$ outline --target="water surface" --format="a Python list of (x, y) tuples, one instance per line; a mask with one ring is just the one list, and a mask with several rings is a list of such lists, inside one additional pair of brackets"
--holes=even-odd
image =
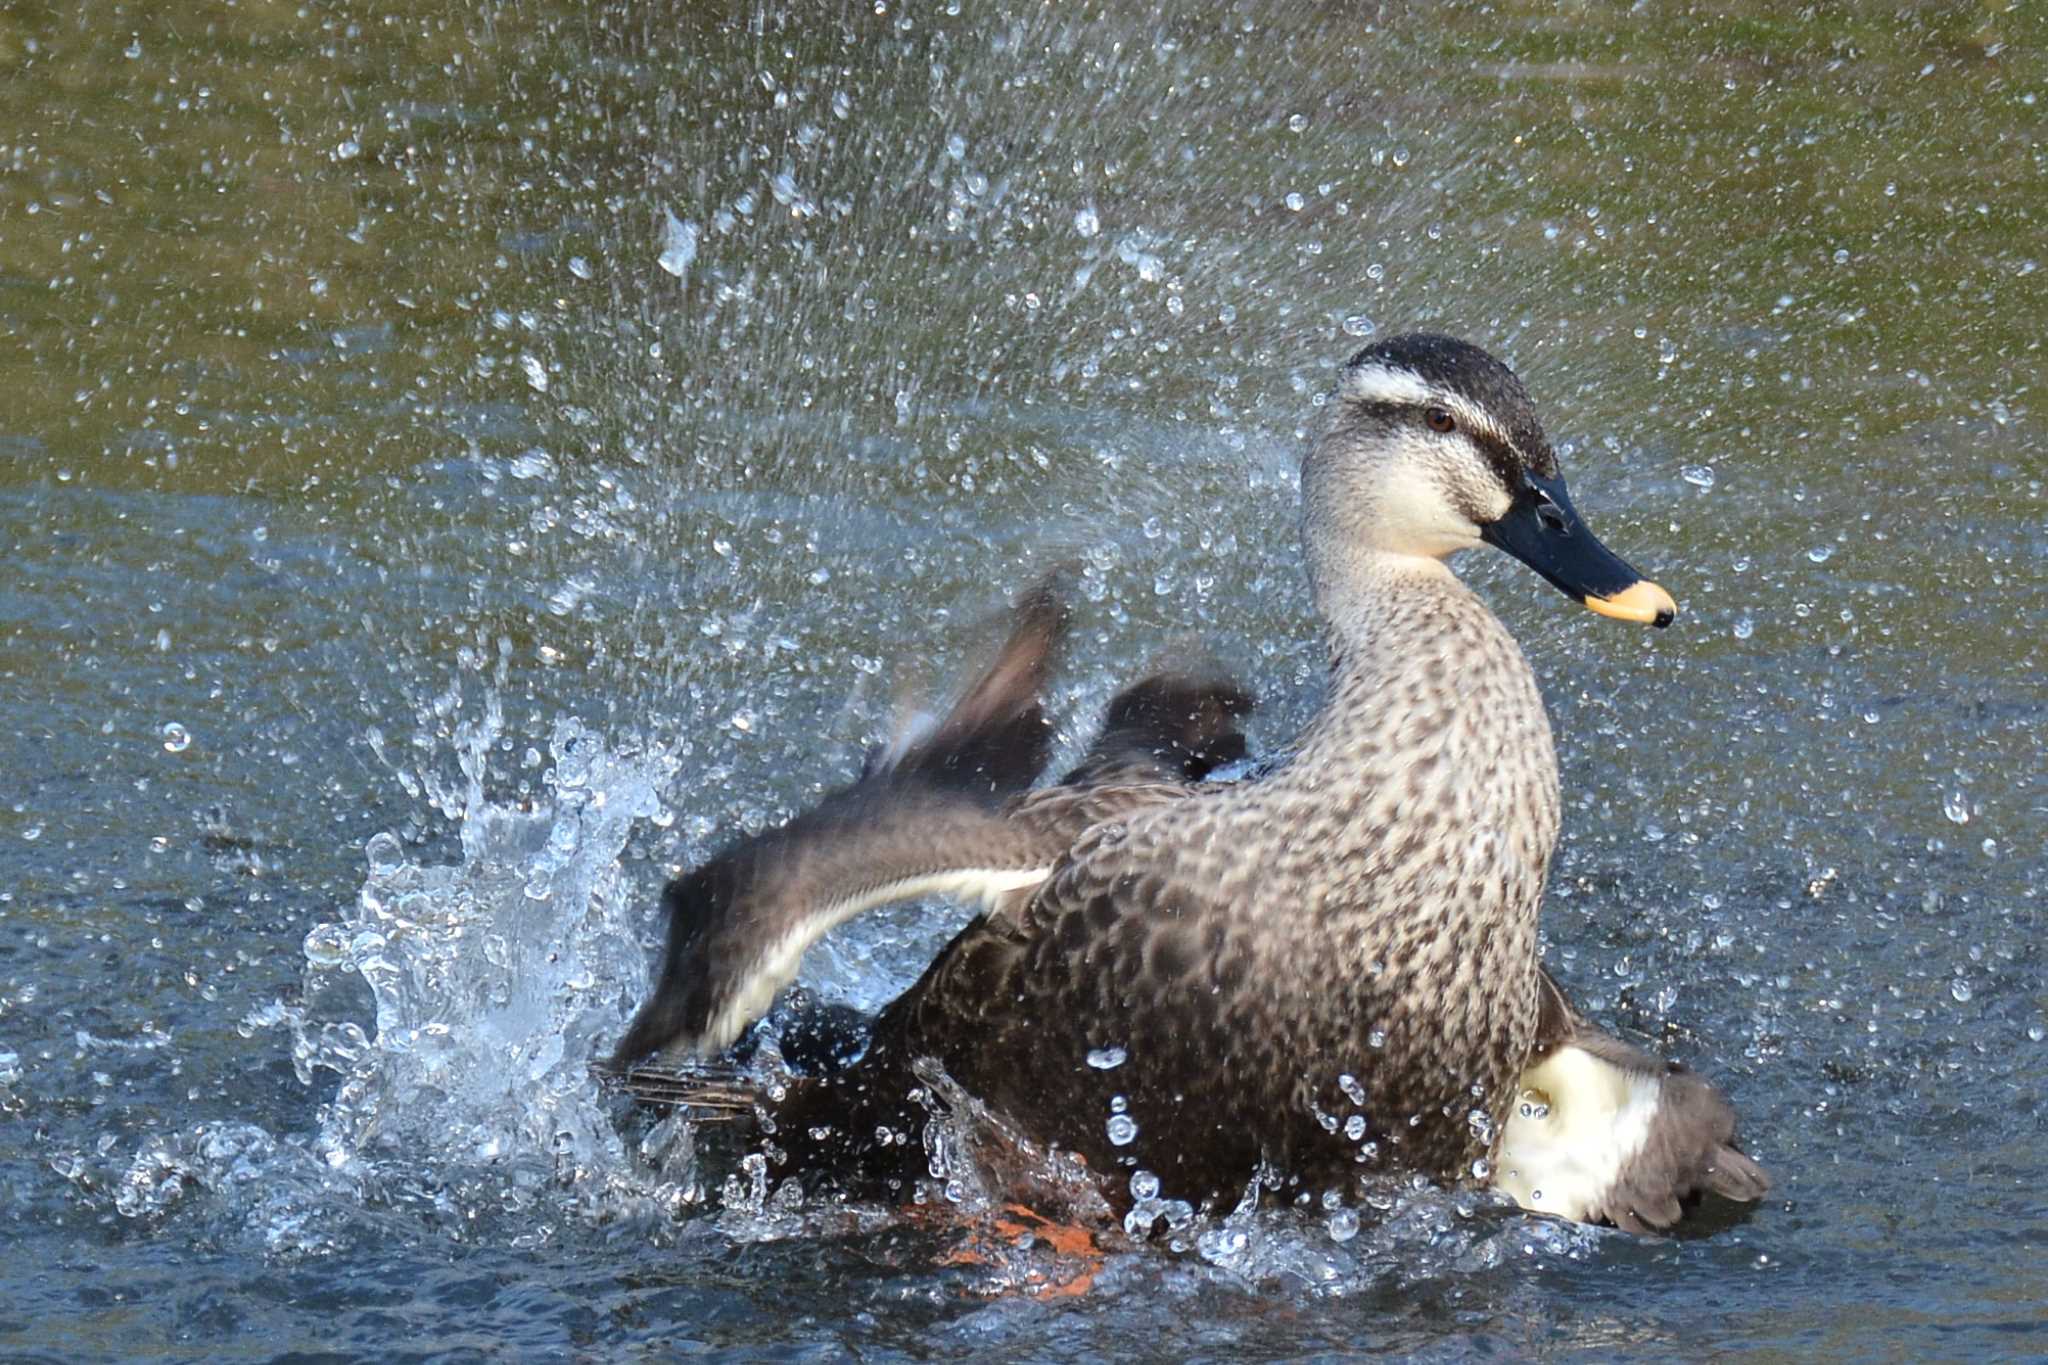
[[(1993, 6), (1670, 14), (1602, 4), (1384, 7), (801, 5), (727, 21), (693, 7), (83, 4), (0, 15), (0, 710), (1, 1343), (28, 1356), (490, 1355), (695, 1349), (739, 1355), (1737, 1353), (1853, 1358), (2039, 1354), (2048, 1023), (2040, 943), (2048, 872), (2047, 461), (2040, 415), (2044, 35), (2038, 17)], [(1553, 704), (1568, 823), (1545, 919), (1549, 962), (1597, 1016), (1718, 1079), (1780, 1187), (1751, 1217), (1676, 1242), (1557, 1228), (1468, 1195), (1419, 1194), (1352, 1239), (1315, 1217), (1266, 1212), (1113, 1258), (1089, 1295), (1046, 1302), (941, 1264), (937, 1233), (765, 1203), (715, 1143), (651, 1163), (581, 1072), (639, 996), (661, 878), (850, 776), (903, 681), (944, 676), (1009, 592), (1051, 561), (1078, 556), (1086, 607), (1060, 704), (1076, 726), (1162, 644), (1193, 634), (1258, 687), (1266, 745), (1307, 711), (1322, 668), (1295, 547), (1294, 467), (1320, 395), (1361, 338), (1419, 326), (1460, 332), (1508, 357), (1536, 393), (1589, 519), (1680, 599), (1679, 626), (1654, 636), (1588, 617), (1506, 562), (1461, 564), (1523, 640)], [(960, 913), (929, 905), (853, 925), (806, 969), (819, 990), (874, 1005), (910, 977)]]

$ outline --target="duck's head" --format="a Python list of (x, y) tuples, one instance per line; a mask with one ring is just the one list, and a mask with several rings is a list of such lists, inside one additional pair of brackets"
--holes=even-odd
[(1488, 542), (1519, 559), (1567, 595), (1605, 616), (1664, 627), (1676, 616), (1671, 595), (1636, 572), (1591, 534), (1572, 505), (1557, 460), (1525, 388), (1509, 367), (1475, 345), (1445, 336), (1409, 333), (1360, 350), (1345, 368), (1328, 424), (1304, 463), (1303, 490), (1311, 573), (1323, 595), (1370, 557), (1392, 555), (1440, 560), (1458, 550)]

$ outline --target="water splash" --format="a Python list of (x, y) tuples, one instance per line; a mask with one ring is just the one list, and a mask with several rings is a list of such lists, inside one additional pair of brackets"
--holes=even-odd
[[(288, 1028), (294, 1070), (309, 1085), (320, 1070), (339, 1074), (342, 1083), (320, 1112), (308, 1152), (363, 1194), (461, 1209), (525, 1213), (549, 1186), (570, 1205), (594, 1210), (620, 1185), (648, 1192), (587, 1070), (617, 1036), (645, 979), (645, 955), (637, 931), (644, 908), (619, 859), (634, 824), (660, 812), (659, 791), (678, 764), (661, 748), (613, 747), (573, 717), (555, 722), (541, 792), (526, 803), (500, 803), (486, 793), (486, 759), (504, 730), (503, 710), (492, 692), (480, 719), (457, 726), (455, 740), (462, 777), (459, 863), (413, 861), (398, 838), (382, 833), (367, 842), (368, 873), (351, 914), (307, 933), (305, 998), (299, 1005), (276, 1002), (249, 1015), (244, 1029)], [(353, 1021), (358, 984), (367, 984), (375, 1009), (372, 1029)], [(688, 1187), (691, 1173), (670, 1162), (658, 1173), (672, 1192)], [(171, 1170), (187, 1162), (146, 1152), (137, 1163)]]
[[(604, 1125), (593, 1125), (586, 1065), (619, 1029), (644, 970), (635, 905), (624, 886), (618, 859), (633, 821), (656, 814), (658, 786), (674, 772), (674, 759), (663, 752), (614, 752), (572, 717), (557, 722), (549, 747), (555, 764), (544, 780), (545, 796), (529, 810), (491, 803), (483, 793), (483, 758), (503, 724), (494, 702), (482, 724), (461, 739), (469, 786), (461, 833), (463, 861), (454, 867), (407, 864), (388, 835), (372, 842), (372, 868), (352, 917), (308, 934), (308, 999), (325, 990), (335, 970), (354, 970), (369, 984), (376, 1001), (377, 1040), (367, 1052), (346, 1034), (337, 1048), (320, 1041), (294, 1059), (302, 1072), (325, 1065), (344, 1076), (343, 1088), (322, 1116), (321, 1145), (331, 1164), (342, 1164), (396, 1138), (432, 1128), (480, 1158), (527, 1146), (580, 1161), (615, 1152), (616, 1140)], [(324, 946), (343, 940), (342, 963), (323, 965)]]

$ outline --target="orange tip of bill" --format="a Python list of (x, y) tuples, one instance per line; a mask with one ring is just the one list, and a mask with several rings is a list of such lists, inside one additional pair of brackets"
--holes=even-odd
[(1677, 609), (1673, 598), (1660, 586), (1647, 580), (1639, 580), (1625, 589), (1607, 596), (1587, 595), (1585, 605), (1596, 613), (1616, 619), (1660, 627), (1667, 626), (1675, 617)]

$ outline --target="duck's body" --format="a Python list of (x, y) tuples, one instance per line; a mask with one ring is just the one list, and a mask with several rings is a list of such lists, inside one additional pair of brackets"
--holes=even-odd
[[(1062, 1142), (1105, 1171), (1129, 1156), (1190, 1202), (1235, 1195), (1262, 1162), (1305, 1179), (1339, 1180), (1361, 1169), (1415, 1169), (1445, 1180), (1468, 1178), (1493, 1148), (1492, 1125), (1535, 1038), (1538, 1011), (1535, 918), (1557, 825), (1558, 794), (1551, 740), (1527, 665), (1500, 625), (1460, 583), (1433, 565), (1361, 639), (1339, 642), (1330, 700), (1291, 758), (1261, 780), (1221, 786), (1133, 791), (1130, 810), (1087, 830), (1029, 897), (1017, 897), (961, 935), (878, 1024), (876, 1048), (938, 1058), (961, 1085), (1000, 1113), (1060, 1113)], [(1454, 671), (1472, 706), (1442, 704)], [(1391, 647), (1402, 632), (1426, 633), (1427, 649)], [(1111, 1070), (1085, 1065), (1087, 1056), (1125, 1055)]]
[[(1332, 675), (1325, 702), (1282, 763), (1255, 779), (1225, 786), (1197, 781), (1235, 736), (1225, 690), (1156, 678), (1126, 694), (1169, 704), (1114, 712), (1096, 758), (1058, 787), (1004, 799), (1044, 758), (1036, 690), (1057, 631), (1029, 610), (1004, 656), (934, 736), (905, 753), (907, 769), (978, 776), (949, 790), (980, 832), (945, 849), (915, 784), (883, 772), (838, 796), (879, 847), (919, 850), (864, 862), (856, 837), (824, 862), (852, 864), (831, 894), (795, 893), (746, 845), (685, 879), (740, 860), (719, 896), (671, 894), (671, 944), (663, 984), (619, 1052), (627, 1063), (678, 1037), (707, 1052), (723, 1048), (828, 923), (917, 878), (980, 897), (988, 908), (876, 1022), (867, 1052), (854, 1067), (795, 1086), (774, 1110), (775, 1148), (791, 1166), (900, 1188), (922, 1170), (920, 1059), (934, 1059), (960, 1087), (1031, 1138), (1080, 1157), (1120, 1204), (1135, 1174), (1188, 1202), (1234, 1200), (1258, 1173), (1341, 1191), (1356, 1174), (1412, 1170), (1449, 1183), (1494, 1178), (1530, 1208), (1661, 1226), (1702, 1186), (1753, 1199), (1763, 1174), (1732, 1149), (1726, 1103), (1686, 1076), (1719, 1110), (1586, 1031), (1538, 966), (1536, 916), (1559, 826), (1558, 770), (1534, 674), (1500, 621), (1447, 569), (1442, 556), (1486, 537), (1606, 613), (1663, 624), (1671, 603), (1582, 531), (1519, 382), (1483, 351), (1440, 338), (1399, 338), (1356, 357), (1303, 476), (1311, 579), (1331, 636)], [(944, 753), (977, 732), (1007, 736), (971, 762)], [(1557, 1094), (1536, 1106), (1521, 1094), (1536, 1071)], [(774, 971), (757, 951), (714, 951), (765, 939), (778, 945)]]

